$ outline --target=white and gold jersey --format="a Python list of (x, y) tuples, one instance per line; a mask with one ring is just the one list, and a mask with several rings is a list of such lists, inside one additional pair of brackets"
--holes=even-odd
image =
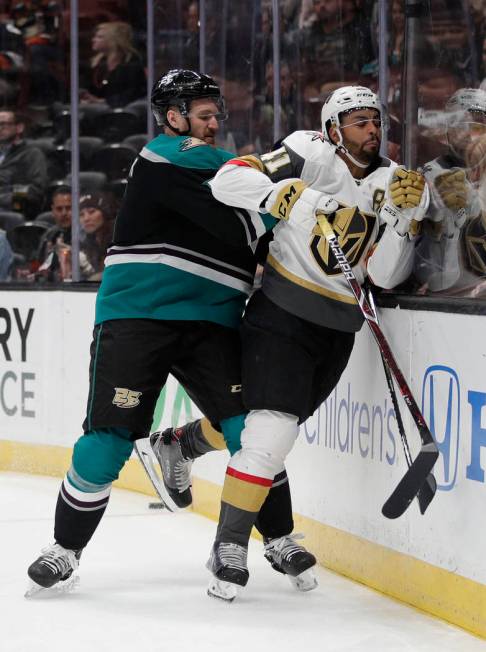
[[(378, 245), (373, 252), (380, 230), (379, 211), (396, 164), (385, 158), (379, 158), (376, 165), (364, 179), (354, 179), (344, 161), (319, 132), (297, 131), (286, 138), (279, 149), (261, 156), (249, 156), (233, 159), (225, 164), (210, 183), (214, 196), (221, 201), (232, 206), (262, 211), (266, 199), (273, 190), (274, 183), (283, 179), (300, 177), (309, 187), (333, 197), (345, 211), (340, 211), (338, 217), (330, 218), (340, 244), (359, 282), (363, 282), (368, 271), (375, 283), (384, 287), (392, 287), (405, 279), (412, 269), (413, 245), (407, 237), (401, 237), (387, 226)], [(346, 331), (358, 331), (363, 320), (355, 299), (331, 251), (314, 218), (296, 216), (288, 222), (281, 222), (275, 227), (263, 281), (263, 292), (277, 305), (305, 319), (328, 327)]]

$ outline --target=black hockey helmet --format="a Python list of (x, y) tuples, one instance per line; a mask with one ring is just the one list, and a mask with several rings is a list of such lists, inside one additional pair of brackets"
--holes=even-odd
[(219, 111), (219, 120), (226, 119), (227, 115), (224, 99), (221, 94), (219, 87), (213, 79), (207, 75), (190, 70), (180, 69), (173, 69), (161, 77), (153, 86), (151, 96), (151, 105), (153, 113), (158, 125), (168, 125), (166, 114), (170, 106), (177, 106), (183, 116), (188, 118), (191, 101), (195, 99), (208, 98), (214, 99)]

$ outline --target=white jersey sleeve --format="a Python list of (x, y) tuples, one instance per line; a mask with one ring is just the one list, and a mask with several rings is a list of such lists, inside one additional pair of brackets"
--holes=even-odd
[(269, 177), (256, 167), (256, 158), (251, 156), (253, 165), (248, 162), (241, 163), (243, 159), (234, 159), (223, 165), (216, 175), (209, 183), (213, 195), (218, 201), (231, 206), (264, 212), (261, 205), (273, 190), (274, 184)]
[(384, 231), (382, 236), (368, 260), (367, 269), (369, 275), (374, 284), (385, 289), (391, 289), (403, 282), (409, 277), (413, 270), (414, 254), (414, 243), (406, 236), (401, 236), (391, 227), (387, 226)]

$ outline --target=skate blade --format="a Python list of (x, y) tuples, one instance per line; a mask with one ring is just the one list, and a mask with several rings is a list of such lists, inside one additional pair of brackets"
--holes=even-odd
[(232, 602), (237, 595), (237, 585), (236, 584), (220, 580), (214, 576), (210, 581), (207, 591), (208, 596), (215, 598), (220, 599), (227, 602)]
[[(164, 483), (156, 469), (156, 463), (158, 467), (158, 464), (155, 460), (154, 454), (151, 448), (148, 438), (136, 440), (134, 447), (139, 459), (147, 474), (161, 502), (168, 511), (175, 513), (180, 512), (181, 508), (173, 501), (165, 487)], [(155, 503), (151, 503), (153, 506)]]
[(47, 598), (57, 596), (68, 593), (73, 592), (77, 587), (79, 585), (80, 579), (79, 575), (73, 574), (71, 577), (64, 581), (59, 582), (53, 586), (48, 588), (43, 587), (31, 580), (30, 585), (24, 595), (25, 598)]
[(318, 582), (315, 574), (313, 569), (311, 568), (304, 571), (299, 575), (294, 577), (294, 576), (287, 575), (289, 580), (296, 590), (303, 592), (309, 591), (314, 589), (318, 586)]

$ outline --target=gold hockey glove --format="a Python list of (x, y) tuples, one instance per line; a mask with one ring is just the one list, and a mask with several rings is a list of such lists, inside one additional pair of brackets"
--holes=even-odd
[(274, 184), (274, 189), (268, 197), (265, 203), (265, 210), (274, 217), (285, 221), (300, 222), (308, 218), (313, 218), (317, 208), (327, 214), (334, 212), (338, 207), (338, 203), (330, 196), (307, 187), (305, 183), (299, 179), (287, 179)]
[(396, 168), (389, 187), (389, 195), (392, 202), (396, 207), (406, 209), (415, 208), (419, 205), (424, 191), (425, 181), (423, 175), (417, 172), (400, 168)]
[(418, 172), (401, 168), (395, 168), (386, 191), (386, 199), (380, 211), (380, 218), (394, 229), (401, 236), (407, 235), (411, 238), (417, 235), (420, 230), (420, 223), (423, 219), (429, 204), (429, 191), (423, 175)]
[(465, 171), (461, 169), (455, 169), (436, 176), (434, 180), (434, 185), (441, 200), (448, 209), (455, 211), (466, 208), (469, 196), (469, 184), (467, 180)]

